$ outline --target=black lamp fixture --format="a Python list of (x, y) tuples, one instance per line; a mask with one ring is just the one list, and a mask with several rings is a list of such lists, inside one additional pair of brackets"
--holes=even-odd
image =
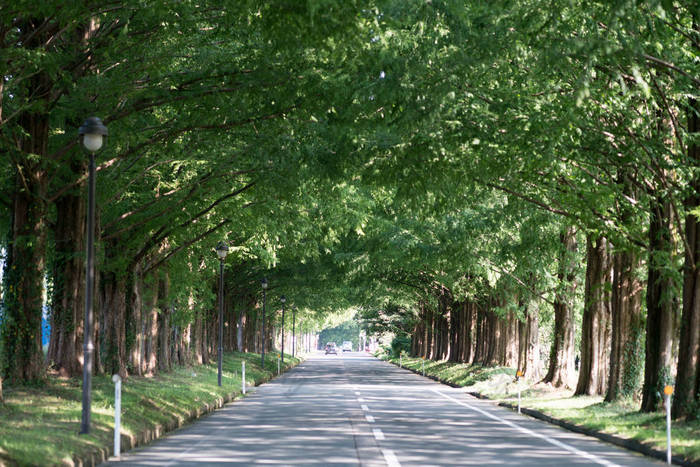
[(223, 340), (223, 306), (224, 284), (224, 261), (229, 250), (227, 244), (220, 240), (216, 247), (216, 252), (220, 261), (219, 288), (219, 325), (218, 348), (218, 386), (222, 386), (222, 378)]
[(81, 145), (89, 152), (88, 201), (87, 224), (86, 279), (86, 292), (84, 328), (83, 363), (82, 412), (80, 434), (86, 434), (90, 433), (91, 413), (91, 383), (94, 345), (92, 338), (93, 318), (94, 262), (94, 230), (95, 208), (95, 153), (101, 149), (108, 132), (107, 128), (98, 117), (88, 117), (78, 131)]

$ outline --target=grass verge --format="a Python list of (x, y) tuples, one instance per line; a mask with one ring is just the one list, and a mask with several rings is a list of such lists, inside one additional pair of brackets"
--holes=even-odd
[[(50, 376), (38, 385), (5, 388), (5, 403), (0, 405), (0, 465), (72, 465), (76, 459), (83, 459), (101, 452), (110, 452), (113, 443), (114, 387), (110, 376), (93, 376), (91, 434), (79, 435), (81, 416), (82, 379)], [(183, 367), (152, 377), (130, 377), (122, 383), (122, 405), (121, 426), (122, 446), (134, 445), (146, 432), (157, 433), (168, 431), (205, 412), (213, 406), (222, 405), (224, 400), (241, 397), (241, 361), (246, 361), (246, 385), (258, 385), (277, 374), (277, 354), (266, 354), (265, 369), (260, 367), (260, 354), (244, 353), (226, 353), (223, 360), (221, 388), (217, 382), (218, 367), (215, 360), (212, 364)], [(285, 355), (285, 363), (283, 371), (298, 364), (300, 359)]]
[[(573, 396), (573, 391), (553, 389), (550, 385), (536, 384), (528, 381), (514, 382), (515, 369), (501, 367), (485, 367), (460, 363), (438, 362), (403, 356), (401, 365), (420, 374), (424, 365), (426, 375), (450, 384), (465, 387), (467, 391), (477, 393), (495, 401), (517, 404), (517, 392), (519, 383), (521, 392), (521, 407), (533, 409), (555, 418), (592, 430), (638, 441), (660, 451), (666, 451), (666, 435), (665, 412), (647, 413), (639, 413), (639, 403), (631, 400), (623, 400), (612, 403), (603, 402), (603, 396)], [(700, 463), (700, 421), (672, 422), (672, 450), (674, 456), (679, 456), (690, 462)], [(399, 366), (399, 358), (377, 355), (381, 358)]]

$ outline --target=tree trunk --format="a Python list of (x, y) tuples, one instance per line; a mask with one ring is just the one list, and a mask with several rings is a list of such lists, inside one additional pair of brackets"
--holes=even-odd
[(147, 310), (146, 331), (145, 368), (144, 373), (148, 375), (153, 375), (157, 372), (158, 364), (158, 306), (158, 290), (157, 286), (151, 286), (149, 292), (145, 307)]
[(511, 312), (509, 312), (506, 317), (506, 332), (504, 360), (504, 364), (506, 367), (517, 368), (519, 361), (519, 321), (515, 315)]
[(158, 322), (158, 333), (159, 337), (158, 354), (158, 366), (161, 371), (168, 371), (172, 368), (171, 359), (172, 350), (171, 348), (170, 317), (171, 311), (169, 303), (169, 278), (166, 272), (160, 276), (158, 288), (158, 307), (159, 311)]
[(430, 304), (426, 304), (426, 326), (425, 357), (432, 360), (433, 354), (433, 339), (434, 319), (434, 315), (433, 310)]
[(101, 304), (103, 320), (101, 324), (101, 332), (103, 336), (104, 344), (101, 357), (104, 364), (104, 370), (109, 374), (117, 373), (123, 378), (127, 378), (126, 361), (126, 279), (122, 276), (117, 277), (113, 272), (101, 272)]
[[(687, 246), (685, 254), (683, 293), (683, 305), (680, 328), (681, 329), (675, 391), (672, 409), (674, 418), (687, 417), (693, 419), (698, 418), (698, 400), (700, 396), (700, 222), (693, 210), (700, 208), (700, 177), (696, 174), (691, 183), (692, 193), (686, 200), (685, 239)], [(688, 134), (700, 133), (700, 106), (695, 98), (690, 98), (688, 109)], [(696, 169), (700, 164), (700, 145), (693, 142), (688, 144), (688, 158)], [(693, 21), (694, 26), (697, 31), (697, 21)]]
[(650, 214), (648, 271), (646, 303), (647, 309), (645, 359), (644, 380), (641, 410), (645, 412), (655, 412), (663, 407), (663, 387), (671, 383), (672, 379), (673, 347), (675, 312), (673, 291), (677, 289), (668, 262), (672, 260), (674, 247), (671, 233), (672, 219), (672, 211), (669, 201), (658, 198), (652, 202)]
[(641, 309), (641, 301), (642, 285), (638, 279), (636, 273), (639, 266), (639, 260), (636, 252), (622, 252), (614, 253), (614, 274), (612, 294), (612, 335), (608, 389), (605, 400), (611, 402), (622, 396), (635, 396), (640, 386), (642, 373), (642, 349), (643, 319)]
[(245, 306), (241, 306), (238, 313), (237, 317), (236, 334), (236, 349), (240, 352), (244, 352), (243, 341), (243, 328), (245, 324)]
[(203, 329), (201, 313), (200, 311), (195, 311), (195, 317), (193, 333), (193, 341), (192, 345), (194, 362), (197, 364), (202, 364), (204, 361), (204, 357), (202, 351), (203, 346), (202, 341), (202, 333)]
[(605, 237), (599, 237), (594, 239), (589, 236), (587, 240), (587, 259), (581, 341), (580, 352), (580, 366), (578, 382), (575, 395), (604, 395), (607, 388), (608, 365), (610, 358), (609, 350), (610, 346), (611, 307), (609, 290), (611, 266), (609, 244)]
[(4, 353), (7, 357), (4, 362), (6, 378), (12, 383), (38, 380), (43, 376), (44, 366), (41, 337), (43, 279), (45, 274), (45, 257), (47, 236), (46, 215), (47, 173), (41, 168), (24, 158), (24, 154), (45, 154), (48, 135), (48, 116), (31, 114), (21, 118), (22, 128), (31, 135), (24, 139), (21, 145), (22, 159), (26, 164), (16, 176), (14, 198), (12, 202), (12, 228), (11, 253), (8, 257), (8, 273), (6, 277), (7, 288), (4, 294), (4, 309), (5, 321), (2, 325)]
[(539, 339), (538, 316), (537, 310), (532, 310), (528, 304), (524, 304), (525, 310), (525, 320), (519, 323), (519, 356), (518, 367), (522, 374), (531, 380), (535, 381), (539, 379), (541, 369), (539, 351)]
[(449, 340), (448, 361), (456, 363), (459, 362), (460, 336), (460, 305), (457, 303), (451, 303), (449, 311)]
[(85, 226), (86, 212), (84, 200), (76, 194), (70, 193), (58, 199), (56, 204), (57, 214), (54, 229), (55, 252), (51, 271), (53, 282), (51, 325), (51, 336), (47, 358), (50, 364), (61, 376), (75, 377), (80, 375), (82, 371), (83, 352), (85, 295)]
[(131, 334), (132, 334), (131, 343), (129, 350), (129, 361), (132, 373), (142, 376), (144, 372), (143, 369), (143, 356), (145, 319), (142, 310), (142, 291), (143, 279), (138, 265), (131, 285), (129, 316), (128, 320)]
[(558, 270), (559, 289), (556, 293), (554, 307), (555, 319), (554, 338), (550, 354), (549, 368), (543, 382), (550, 383), (556, 387), (571, 387), (574, 373), (574, 354), (575, 348), (573, 307), (572, 303), (576, 286), (575, 281), (576, 245), (575, 230), (569, 226), (560, 236), (562, 247)]
[(475, 352), (475, 341), (476, 321), (477, 313), (476, 304), (470, 300), (465, 303), (465, 328), (464, 351), (463, 361), (467, 363), (472, 363)]

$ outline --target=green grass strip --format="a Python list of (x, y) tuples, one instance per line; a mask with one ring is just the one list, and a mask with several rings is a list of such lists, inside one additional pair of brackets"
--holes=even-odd
[[(50, 376), (38, 385), (5, 388), (5, 403), (0, 405), (0, 465), (51, 465), (72, 464), (74, 459), (82, 458), (106, 449), (110, 451), (113, 444), (114, 412), (114, 384), (109, 376), (93, 376), (91, 434), (79, 435), (81, 416), (82, 379)], [(183, 367), (151, 377), (130, 377), (122, 383), (122, 398), (121, 433), (123, 447), (127, 438), (134, 440), (149, 430), (163, 432), (182, 424), (205, 409), (220, 404), (223, 399), (241, 397), (241, 361), (246, 360), (246, 381), (248, 386), (259, 384), (274, 377), (277, 372), (277, 353), (266, 354), (265, 369), (260, 368), (260, 355), (249, 353), (226, 353), (223, 360), (221, 388), (217, 383), (217, 367), (216, 360), (209, 364)], [(300, 359), (285, 355), (284, 370), (299, 364)]]

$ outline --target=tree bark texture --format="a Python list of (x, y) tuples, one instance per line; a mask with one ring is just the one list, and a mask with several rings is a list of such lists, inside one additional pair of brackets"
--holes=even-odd
[(651, 202), (649, 237), (649, 251), (646, 301), (647, 311), (644, 379), (641, 410), (645, 412), (653, 412), (661, 409), (663, 404), (663, 388), (671, 382), (672, 377), (673, 351), (675, 314), (674, 291), (678, 288), (673, 279), (673, 275), (669, 270), (674, 248), (672, 242), (672, 211), (669, 201), (662, 199), (656, 199)]
[(518, 368), (522, 373), (526, 377), (533, 381), (539, 380), (541, 376), (541, 365), (539, 351), (539, 327), (538, 314), (537, 310), (525, 305), (525, 320), (519, 322), (519, 349)]
[[(685, 240), (687, 247), (685, 254), (683, 293), (683, 306), (681, 318), (676, 384), (672, 408), (674, 418), (688, 417), (693, 419), (699, 417), (700, 379), (700, 221), (692, 211), (700, 206), (700, 178), (696, 174), (691, 183), (692, 194), (685, 201), (687, 215), (685, 221)], [(700, 103), (691, 97), (688, 108), (688, 133), (700, 133)], [(688, 145), (688, 158), (696, 168), (700, 165), (700, 145), (694, 143)]]
[[(12, 383), (37, 380), (43, 376), (45, 366), (41, 342), (42, 303), (47, 235), (47, 209), (46, 204), (48, 179), (46, 171), (28, 156), (32, 154), (42, 156), (46, 154), (48, 138), (48, 114), (27, 113), (20, 118), (22, 127), (29, 135), (22, 139), (18, 151), (22, 166), (15, 175), (15, 187), (11, 210), (12, 214), (11, 252), (8, 256), (4, 310), (5, 320), (2, 327), (3, 335), (4, 354), (13, 357), (5, 359), (4, 375)], [(41, 72), (31, 82), (41, 87), (42, 76)]]
[(84, 328), (85, 286), (85, 229), (86, 209), (84, 200), (75, 193), (69, 193), (56, 200), (57, 215), (53, 230), (54, 234), (54, 256), (51, 267), (53, 286), (51, 305), (51, 334), (47, 358), (49, 363), (61, 376), (76, 377), (82, 373)]
[(171, 321), (171, 308), (169, 302), (169, 295), (170, 279), (167, 273), (160, 274), (158, 285), (158, 307), (159, 311), (158, 318), (158, 331), (159, 335), (158, 358), (159, 369), (166, 372), (172, 368), (171, 359), (172, 352), (171, 343), (171, 329), (170, 325)]
[(604, 237), (591, 238), (587, 237), (587, 258), (584, 300), (584, 308), (581, 335), (579, 379), (574, 395), (602, 395), (606, 392), (608, 380), (608, 367), (610, 356), (611, 318), (610, 288), (611, 284), (611, 262), (608, 240)]
[(556, 294), (554, 306), (555, 320), (554, 338), (551, 350), (548, 371), (543, 381), (557, 387), (571, 387), (574, 373), (574, 352), (575, 348), (573, 307), (572, 302), (576, 287), (575, 280), (575, 253), (577, 247), (574, 228), (568, 227), (560, 236), (562, 246), (558, 270), (559, 289)]
[(639, 261), (637, 253), (632, 251), (621, 251), (614, 254), (613, 265), (614, 273), (612, 295), (612, 337), (608, 388), (605, 401), (612, 401), (622, 396), (635, 394), (640, 386), (642, 373), (642, 351), (643, 319), (641, 311), (641, 301), (642, 285), (637, 277), (636, 272), (639, 266)]
[(118, 276), (110, 272), (101, 272), (101, 317), (101, 333), (104, 343), (100, 357), (104, 366), (104, 371), (108, 374), (118, 374), (123, 378), (127, 378), (126, 351), (126, 323), (127, 283), (125, 277)]

